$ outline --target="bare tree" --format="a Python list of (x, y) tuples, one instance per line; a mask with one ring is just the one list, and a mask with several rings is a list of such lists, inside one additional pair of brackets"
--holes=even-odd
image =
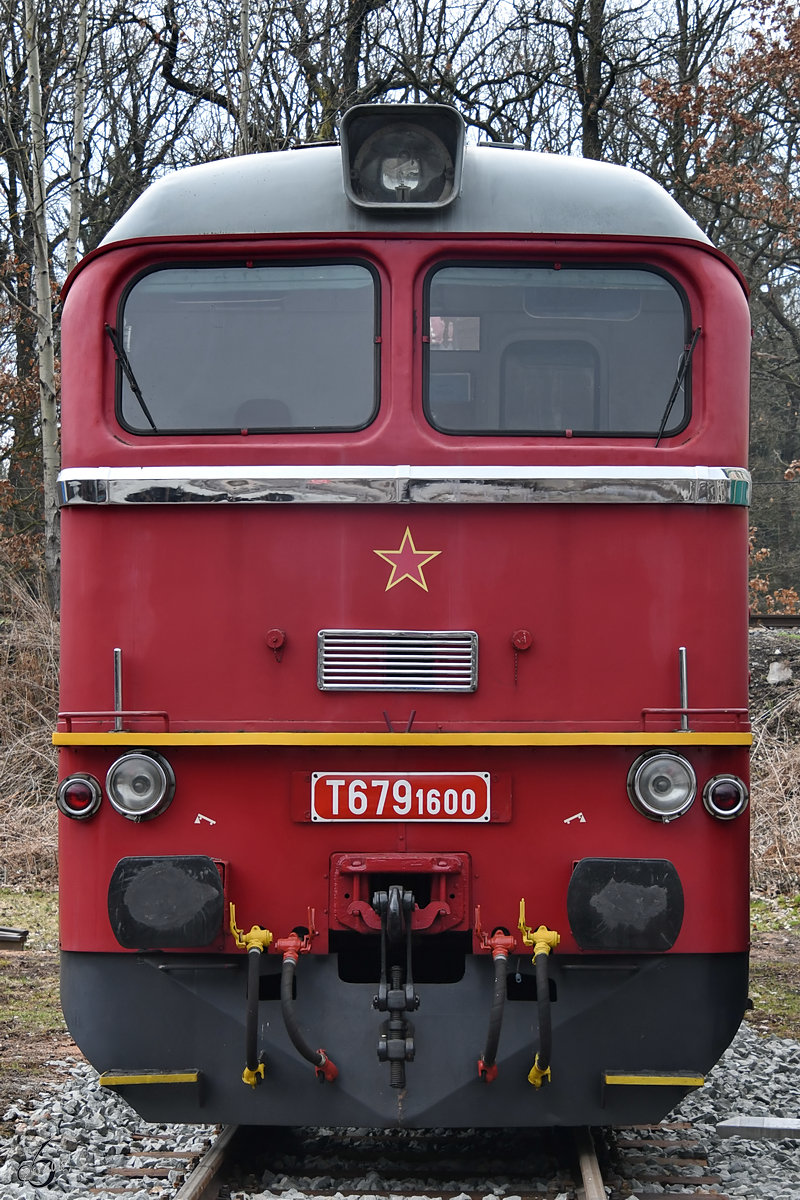
[[(757, 473), (779, 475), (800, 452), (800, 171), (800, 16), (791, 0), (754, 0), (752, 13), (735, 0), (523, 0), (503, 8), (486, 0), (242, 0), (108, 0), (54, 0), (36, 16), (33, 0), (1, 0), (0, 21), (7, 31), (0, 59), (0, 368), (26, 386), (6, 388), (10, 401), (0, 404), (0, 459), (23, 493), (21, 469), (33, 432), (53, 450), (55, 423), (20, 400), (31, 377), (44, 396), (56, 396), (57, 325), (47, 325), (53, 285), (83, 251), (93, 248), (152, 178), (184, 164), (336, 137), (341, 114), (352, 104), (379, 99), (455, 103), (472, 129), (468, 136), (625, 163), (645, 170), (669, 188), (714, 240), (739, 261), (753, 287), (756, 404), (754, 426)], [(29, 37), (21, 38), (27, 10)]]
[(37, 321), (36, 330), (42, 458), (44, 525), (44, 562), (50, 601), (54, 608), (58, 608), (60, 551), (57, 493), (57, 480), (60, 463), (55, 367), (54, 330), (47, 223), (45, 165), (47, 148), (38, 42), (39, 35), (35, 0), (25, 0), (25, 50), (27, 66), (30, 129), (31, 187), (30, 202)]
[(85, 147), (85, 118), (87, 83), (87, 56), (89, 44), (88, 22), (89, 14), (89, 0), (80, 0), (77, 25), (77, 40), (76, 53), (72, 144), (70, 150), (69, 222), (66, 251), (66, 272), (70, 272), (76, 264), (82, 207), (82, 176)]

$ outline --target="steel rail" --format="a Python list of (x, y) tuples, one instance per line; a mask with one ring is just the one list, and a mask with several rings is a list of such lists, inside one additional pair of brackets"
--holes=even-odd
[(768, 614), (764, 614), (752, 611), (749, 615), (749, 624), (751, 628), (794, 628), (800, 625), (800, 613), (796, 614), (778, 613)]
[(190, 1173), (176, 1194), (174, 1200), (201, 1200), (213, 1182), (224, 1161), (232, 1140), (238, 1128), (237, 1126), (226, 1126)]
[(593, 1136), (590, 1129), (586, 1127), (576, 1127), (573, 1131), (574, 1142), (582, 1181), (584, 1200), (606, 1200), (606, 1192), (599, 1165)]

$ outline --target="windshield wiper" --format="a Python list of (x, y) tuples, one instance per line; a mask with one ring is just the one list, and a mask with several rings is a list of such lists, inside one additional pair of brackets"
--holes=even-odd
[(685, 346), (681, 357), (673, 386), (665, 408), (659, 428), (655, 444), (657, 448), (662, 439), (669, 417), (690, 365), (693, 353), (702, 330), (699, 326), (693, 331), (690, 343)]
[(127, 354), (117, 333), (110, 325), (106, 323), (105, 330), (114, 348), (116, 356), (120, 364), (131, 389), (144, 415), (153, 431), (157, 431), (157, 427), (152, 417), (135, 376)]

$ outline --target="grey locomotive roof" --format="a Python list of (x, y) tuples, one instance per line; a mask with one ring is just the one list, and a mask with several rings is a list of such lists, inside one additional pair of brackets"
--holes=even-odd
[(466, 147), (461, 193), (447, 208), (404, 213), (359, 209), (348, 201), (343, 190), (341, 153), (338, 147), (321, 146), (221, 160), (180, 170), (149, 187), (105, 237), (103, 245), (129, 239), (182, 235), (407, 231), (589, 234), (679, 238), (710, 244), (703, 232), (658, 184), (633, 169), (589, 160), (490, 146)]

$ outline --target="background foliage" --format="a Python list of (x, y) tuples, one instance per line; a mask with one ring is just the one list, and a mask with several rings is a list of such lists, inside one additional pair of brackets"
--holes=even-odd
[[(56, 0), (35, 10), (34, 0), (0, 0), (0, 560), (7, 567), (30, 569), (45, 508), (37, 461), (42, 432), (37, 403), (59, 382), (42, 371), (42, 288), (56, 288), (73, 258), (94, 248), (114, 222), (156, 176), (186, 164), (335, 137), (341, 113), (354, 103), (383, 99), (443, 100), (458, 105), (476, 137), (624, 163), (653, 175), (740, 266), (751, 285), (754, 339), (752, 465), (756, 485), (753, 518), (761, 559), (755, 604), (786, 606), (800, 577), (799, 489), (793, 481), (800, 452), (800, 310), (796, 284), (800, 250), (800, 188), (796, 150), (800, 136), (800, 5), (777, 0), (521, 0), (394, 0), (131, 0)], [(43, 283), (34, 270), (37, 221), (44, 220), (52, 281)], [(37, 167), (44, 186), (37, 201)]]

